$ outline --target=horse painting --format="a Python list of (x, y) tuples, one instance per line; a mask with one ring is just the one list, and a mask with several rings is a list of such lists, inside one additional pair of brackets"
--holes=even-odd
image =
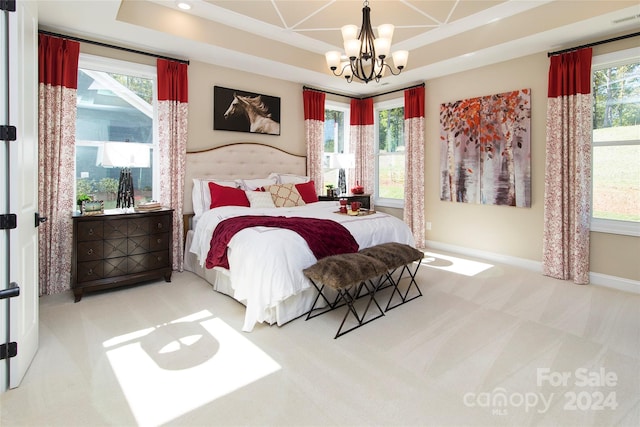
[(232, 117), (240, 115), (246, 117), (249, 122), (249, 131), (255, 133), (273, 134), (280, 135), (280, 124), (273, 119), (269, 109), (262, 100), (262, 96), (260, 95), (254, 97), (238, 95), (234, 92), (233, 99), (224, 114), (224, 119), (228, 120)]

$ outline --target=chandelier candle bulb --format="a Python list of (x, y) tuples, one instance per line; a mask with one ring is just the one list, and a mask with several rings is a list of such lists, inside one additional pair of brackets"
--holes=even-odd
[(354, 59), (358, 57), (360, 53), (361, 47), (360, 41), (357, 39), (350, 39), (352, 40), (347, 40), (344, 42), (344, 46), (347, 57)]
[(383, 59), (389, 55), (391, 40), (386, 38), (378, 38), (374, 40), (374, 46), (377, 57)]
[(346, 25), (342, 27), (341, 26), (341, 31), (344, 43), (348, 40), (357, 40), (358, 36), (358, 29), (356, 25)]
[(330, 51), (325, 53), (325, 55), (326, 61), (330, 69), (335, 70), (339, 66), (340, 66), (341, 57), (341, 53), (338, 51)]
[(394, 25), (390, 24), (382, 24), (377, 27), (378, 33), (378, 37), (388, 39), (390, 44), (393, 37), (394, 29)]
[(408, 59), (409, 52), (405, 50), (400, 50), (392, 53), (393, 61), (395, 66), (400, 70), (401, 70), (406, 67), (406, 66)]

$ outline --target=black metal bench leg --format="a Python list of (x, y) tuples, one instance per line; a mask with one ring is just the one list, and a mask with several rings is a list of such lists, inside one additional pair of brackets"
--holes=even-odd
[[(409, 264), (403, 266), (401, 270), (398, 278), (395, 282), (395, 286), (389, 299), (386, 307), (384, 311), (387, 311), (397, 307), (422, 295), (420, 290), (415, 279), (415, 276), (420, 266), (420, 262), (417, 262), (416, 268), (412, 271)], [(404, 295), (399, 288), (401, 281), (406, 270), (410, 278), (410, 281), (405, 292), (404, 291)], [(408, 299), (408, 295), (412, 287), (415, 287), (418, 293), (418, 294)], [(391, 304), (396, 292), (400, 298), (400, 302), (397, 303), (392, 306)]]
[[(372, 288), (371, 290), (364, 281), (359, 284), (354, 295), (350, 295), (349, 290), (339, 290), (347, 304), (348, 308), (342, 321), (334, 338), (335, 339), (376, 319), (385, 315), (383, 311), (375, 298), (376, 291), (382, 280), (382, 276), (378, 279), (378, 283), (375, 285), (371, 282)], [(355, 303), (363, 287), (367, 288), (369, 297), (369, 299), (361, 315), (359, 315), (355, 305)], [(355, 317), (357, 324), (346, 330), (342, 330), (350, 313)], [(372, 302), (373, 302), (379, 311), (379, 314), (366, 320), (366, 317)]]

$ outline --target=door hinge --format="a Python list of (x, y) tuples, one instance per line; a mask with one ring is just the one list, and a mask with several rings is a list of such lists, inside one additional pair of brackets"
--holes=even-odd
[(0, 140), (9, 141), (15, 141), (17, 138), (17, 131), (15, 126), (9, 125), (1, 125), (0, 128)]
[(0, 10), (2, 10), (10, 12), (15, 12), (16, 10), (16, 0), (0, 0)]
[(2, 214), (4, 215), (0, 215), (0, 230), (16, 229), (17, 225), (17, 218), (16, 214)]
[(11, 342), (4, 344), (0, 345), (0, 360), (8, 359), (16, 356), (17, 354), (17, 343), (15, 342)]

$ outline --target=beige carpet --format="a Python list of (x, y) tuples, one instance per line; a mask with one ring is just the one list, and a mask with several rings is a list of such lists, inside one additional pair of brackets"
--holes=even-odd
[(300, 318), (282, 327), (258, 325), (251, 334), (241, 332), (244, 306), (216, 292), (191, 273), (176, 273), (171, 284), (160, 282), (107, 292), (88, 294), (77, 304), (70, 293), (43, 297), (40, 306), (40, 349), (21, 386), (0, 396), (0, 426), (131, 426), (136, 425), (251, 426), (523, 426), (554, 425), (583, 426), (640, 425), (640, 296), (595, 286), (579, 286), (541, 276), (537, 273), (446, 254), (427, 253), (418, 277), (424, 296), (388, 312), (384, 317), (333, 340), (341, 315), (337, 311), (306, 321)]

